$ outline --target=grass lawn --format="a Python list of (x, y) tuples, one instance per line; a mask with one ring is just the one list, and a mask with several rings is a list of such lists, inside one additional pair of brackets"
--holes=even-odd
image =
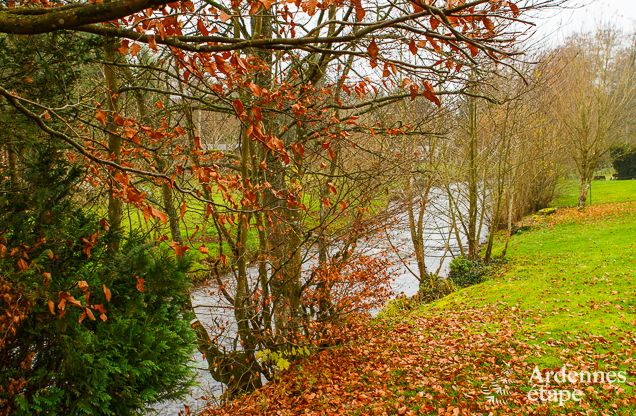
[[(352, 330), (353, 341), (301, 361), (277, 381), (210, 414), (413, 415), (565, 415), (636, 415), (636, 201), (591, 206), (582, 212), (573, 208), (561, 209), (554, 215), (535, 219), (528, 230), (512, 237), (508, 252), (508, 262), (484, 283), (458, 291), (432, 304), (420, 305), (412, 301), (395, 301), (380, 316)], [(543, 378), (562, 367), (580, 373), (623, 371), (627, 381), (621, 383), (553, 381), (543, 388), (545, 400), (533, 400), (543, 384), (531, 379), (536, 367)], [(618, 182), (600, 184), (599, 201), (636, 200), (636, 181)], [(574, 394), (581, 400), (563, 400)]]
[[(591, 202), (592, 205), (617, 202), (636, 201), (636, 180), (622, 180), (620, 181), (592, 181)], [(577, 179), (568, 179), (560, 183), (557, 187), (557, 195), (551, 205), (557, 207), (571, 207), (577, 205), (579, 192), (579, 184)], [(588, 206), (591, 201), (588, 195)]]
[[(231, 249), (230, 245), (224, 238), (222, 248), (219, 243), (219, 234), (212, 219), (205, 216), (206, 208), (204, 203), (186, 195), (181, 201), (175, 201), (175, 209), (180, 210), (181, 203), (185, 201), (187, 210), (179, 220), (180, 233), (185, 245), (190, 247), (189, 253), (195, 264), (192, 269), (196, 271), (205, 267), (197, 265), (207, 259), (218, 259), (222, 250), (226, 257), (230, 257)], [(151, 239), (158, 239), (163, 236), (170, 236), (169, 223), (163, 223), (157, 219), (145, 220), (142, 211), (129, 204), (124, 206), (122, 225), (124, 233), (131, 231), (144, 234)], [(317, 214), (320, 202), (316, 199), (311, 199), (305, 194), (304, 202), (309, 208), (308, 212), (312, 215), (305, 215), (302, 220), (306, 229), (318, 226)], [(369, 211), (366, 215), (370, 217), (385, 209), (389, 203), (389, 198), (387, 194), (378, 192), (378, 197), (372, 200), (368, 207)], [(252, 219), (252, 226), (248, 229), (246, 245), (249, 257), (256, 252), (259, 246), (258, 231), (255, 225), (255, 219)], [(356, 211), (350, 208), (348, 215), (337, 216), (329, 225), (329, 229), (335, 232), (343, 227), (349, 227), (352, 220), (350, 215)], [(229, 205), (228, 201), (224, 201), (221, 195), (217, 193), (213, 198), (218, 205)], [(232, 238), (236, 238), (236, 225), (232, 224), (227, 227)], [(102, 207), (96, 210), (96, 216), (107, 217), (106, 209)], [(207, 253), (203, 254), (197, 249), (201, 246), (207, 247)], [(159, 195), (151, 195), (153, 201), (161, 200)], [(170, 241), (163, 241), (161, 245), (168, 247)], [(204, 278), (207, 273), (203, 273)], [(198, 274), (194, 277), (199, 278)]]

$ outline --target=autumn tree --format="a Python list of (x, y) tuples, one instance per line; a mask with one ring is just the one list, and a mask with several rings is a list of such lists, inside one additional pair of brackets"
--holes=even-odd
[[(315, 325), (345, 309), (354, 311), (370, 305), (363, 300), (375, 294), (368, 288), (382, 287), (383, 265), (352, 254), (369, 221), (365, 214), (385, 178), (370, 173), (384, 167), (385, 155), (367, 160), (362, 155), (387, 147), (386, 140), (359, 139), (367, 135), (389, 137), (405, 134), (405, 129), (388, 128), (367, 115), (405, 99), (422, 100), (440, 106), (439, 93), (462, 94), (470, 68), (478, 67), (477, 56), (504, 63), (518, 32), (515, 24), (522, 11), (551, 3), (498, 1), (396, 2), (338, 2), (309, 0), (292, 3), (261, 1), (206, 3), (123, 0), (118, 2), (34, 5), (17, 3), (0, 11), (0, 32), (27, 34), (65, 30), (77, 36), (96, 35), (105, 43), (102, 65), (105, 82), (95, 103), (84, 99), (79, 117), (70, 117), (45, 103), (35, 103), (3, 86), (0, 95), (52, 137), (66, 144), (91, 173), (86, 184), (95, 192), (107, 189), (113, 223), (121, 222), (120, 200), (142, 214), (144, 220), (157, 225), (157, 244), (168, 243), (179, 259), (191, 248), (198, 248), (214, 280), (220, 305), (229, 304), (235, 335), (229, 344), (219, 341), (200, 323), (193, 323), (213, 375), (229, 385), (231, 394), (259, 387), (262, 375), (271, 379), (276, 366), (257, 358), (257, 350), (287, 353), (302, 343), (324, 343), (323, 329)], [(204, 130), (193, 121), (196, 112), (221, 121), (220, 113), (230, 119), (225, 128), (226, 150), (207, 146)], [(210, 223), (216, 248), (213, 252), (196, 238), (202, 226), (180, 241), (184, 217), (197, 208)], [(319, 265), (307, 276), (304, 268), (317, 246)], [(178, 217), (170, 202), (176, 194), (183, 196)], [(161, 223), (169, 223), (171, 236), (163, 235)], [(111, 256), (120, 252), (116, 244), (111, 244)], [(129, 76), (144, 71), (144, 77)]]

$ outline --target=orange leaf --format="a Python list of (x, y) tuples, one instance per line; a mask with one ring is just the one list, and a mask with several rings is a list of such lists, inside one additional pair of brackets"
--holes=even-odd
[(315, 13), (317, 5), (317, 0), (308, 0), (303, 3), (303, 10), (308, 14), (312, 17)]
[(375, 39), (373, 39), (369, 45), (367, 49), (367, 51), (370, 57), (374, 59), (376, 59), (378, 56), (379, 52), (379, 48), (376, 42), (375, 43)]
[(136, 276), (136, 284), (135, 286), (138, 291), (142, 293), (143, 293), (145, 289), (144, 286), (144, 279), (140, 277)]
[(417, 54), (418, 49), (414, 40), (412, 39), (409, 44), (409, 49), (412, 54), (415, 55)]
[(133, 43), (130, 47), (129, 51), (131, 55), (131, 56), (135, 57), (140, 51), (141, 50), (141, 46), (139, 44), (135, 43)]
[(250, 91), (255, 95), (253, 96), (260, 97), (262, 94), (262, 88), (256, 84), (252, 82), (250, 82), (249, 87)]
[(440, 22), (436, 17), (432, 16), (430, 18), (430, 22), (432, 30), (436, 30), (439, 26)]
[(145, 219), (147, 220), (151, 218), (158, 219), (163, 223), (166, 223), (168, 219), (166, 214), (161, 211), (156, 209), (150, 205), (146, 205), (142, 210)]
[(54, 315), (55, 315), (55, 305), (53, 301), (52, 300), (48, 300), (48, 308), (51, 314)]
[(184, 200), (180, 207), (180, 218), (183, 219), (186, 213), (187, 207), (186, 203)]
[(197, 22), (197, 29), (203, 36), (207, 36), (209, 35), (209, 31), (207, 29), (203, 20), (199, 19)]
[(224, 23), (231, 19), (231, 15), (228, 14), (222, 11), (221, 12), (219, 16), (219, 20)]
[(82, 305), (80, 301), (75, 298), (71, 295), (67, 293), (66, 293), (62, 295), (66, 301), (77, 307), (82, 307)]
[(520, 14), (521, 13), (519, 8), (514, 2), (510, 1), (507, 4), (512, 12), (514, 17), (518, 17)]
[(166, 214), (163, 212), (159, 210), (157, 210), (151, 207), (152, 212), (154, 217), (159, 219), (161, 222), (165, 224), (166, 223), (168, 219)]
[(208, 248), (203, 245), (201, 245), (198, 249), (201, 253), (206, 254), (210, 253), (209, 252)]
[(189, 248), (188, 246), (179, 244), (178, 242), (172, 241), (174, 242), (170, 243), (170, 247), (175, 251), (175, 255), (178, 257), (182, 257)]
[(424, 87), (423, 96), (435, 104), (439, 107), (441, 104), (441, 102), (437, 96), (432, 85), (427, 82), (423, 83)]
[(26, 261), (24, 259), (20, 258), (17, 263), (18, 267), (18, 268), (20, 271), (24, 271), (28, 269), (28, 265)]
[(356, 22), (360, 22), (364, 19), (366, 12), (363, 6), (362, 5), (360, 0), (355, 0), (354, 3), (355, 10), (356, 16)]
[(96, 320), (94, 315), (93, 313), (89, 308), (85, 308), (85, 312), (90, 319), (94, 321)]
[(419, 90), (419, 88), (417, 84), (413, 83), (409, 85), (410, 91), (410, 96), (411, 100), (413, 100), (417, 97)]
[(120, 46), (117, 50), (120, 52), (118, 53), (124, 54), (128, 53), (129, 47), (129, 40), (123, 40), (120, 42)]
[(99, 222), (102, 229), (104, 229), (104, 231), (108, 231), (110, 227), (110, 225), (106, 219), (102, 218)]
[(154, 35), (148, 35), (147, 38), (148, 45), (151, 50), (156, 51), (158, 50), (156, 40)]
[(426, 37), (428, 41), (436, 52), (440, 52), (441, 51), (441, 47), (438, 41), (435, 39), (429, 36), (426, 36)]
[(95, 119), (99, 121), (102, 125), (105, 125), (106, 123), (106, 112), (99, 109), (96, 109), (95, 115)]
[(238, 99), (236, 99), (232, 103), (236, 113), (239, 117), (244, 114), (244, 106), (242, 102)]
[(105, 296), (106, 301), (110, 302), (112, 295), (110, 290), (104, 283), (103, 285), (103, 292)]
[(489, 18), (485, 17), (482, 19), (485, 27), (490, 33), (494, 33), (495, 29), (495, 26), (493, 22)]

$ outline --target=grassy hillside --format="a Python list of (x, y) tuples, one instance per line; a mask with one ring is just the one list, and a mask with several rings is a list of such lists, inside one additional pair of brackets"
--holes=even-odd
[[(592, 205), (610, 203), (632, 201), (636, 201), (636, 180), (622, 180), (620, 181), (593, 181), (592, 186), (591, 199)], [(579, 184), (578, 180), (572, 179), (561, 182), (557, 187), (557, 195), (551, 206), (560, 207), (571, 207), (577, 205), (579, 190)]]
[[(594, 205), (583, 212), (572, 209), (562, 209), (552, 216), (531, 219), (529, 229), (512, 237), (508, 253), (508, 261), (498, 274), (481, 284), (458, 291), (435, 303), (424, 305), (401, 301), (393, 302), (377, 319), (361, 325), (353, 342), (313, 356), (299, 363), (276, 382), (211, 414), (415, 415), (462, 415), (466, 414), (531, 415), (591, 414), (636, 415), (636, 202)], [(596, 372), (597, 381), (551, 383), (541, 389), (548, 371), (556, 371), (563, 366), (584, 378)], [(636, 200), (636, 188), (630, 182), (606, 182), (606, 195), (598, 198)], [(612, 372), (624, 371), (625, 382), (600, 382)]]

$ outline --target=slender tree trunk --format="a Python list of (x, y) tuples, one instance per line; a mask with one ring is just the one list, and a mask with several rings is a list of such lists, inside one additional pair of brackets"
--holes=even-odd
[[(423, 235), (423, 218), (425, 213), (426, 201), (427, 195), (420, 195), (416, 198), (412, 183), (413, 178), (408, 178), (406, 184), (406, 206), (409, 224), (409, 230), (418, 269), (418, 281), (421, 288), (425, 283), (431, 285), (428, 271), (426, 270)], [(416, 204), (418, 209), (417, 214), (415, 211)]]
[(579, 185), (580, 183), (579, 192), (578, 203), (577, 205), (579, 209), (584, 209), (586, 205), (589, 186), (589, 181), (586, 175), (581, 175), (579, 179)]
[[(162, 182), (161, 186), (162, 202), (167, 214), (172, 240), (180, 244), (184, 242), (183, 241), (180, 230), (180, 219), (179, 214), (174, 202), (173, 192), (171, 187), (167, 182)], [(165, 162), (158, 155), (156, 159), (159, 171), (165, 173)]]
[[(459, 249), (461, 257), (466, 255), (466, 254), (464, 245), (462, 241), (459, 222), (462, 222), (461, 215), (460, 208), (454, 199), (452, 192), (452, 187), (447, 184), (445, 186), (447, 193), (449, 203), (450, 223), (450, 227), (455, 237), (457, 245)], [(463, 223), (461, 223), (462, 227), (465, 231), (466, 229)], [(450, 238), (449, 240), (449, 247), (450, 245)]]
[(477, 260), (479, 252), (477, 231), (478, 215), (478, 195), (477, 166), (477, 107), (476, 98), (469, 96), (469, 166), (468, 189), (469, 204), (468, 221), (468, 233), (467, 237), (468, 247), (468, 258)]
[[(114, 116), (119, 110), (118, 98), (117, 94), (118, 88), (117, 75), (114, 67), (108, 64), (117, 60), (117, 42), (112, 38), (109, 37), (105, 39), (104, 50), (104, 57), (107, 62), (103, 67), (105, 80), (106, 94), (106, 103), (107, 115), (106, 128), (108, 131), (108, 150), (114, 162), (119, 163), (121, 158), (121, 153), (122, 138), (113, 132), (118, 128), (114, 121)], [(118, 252), (121, 240), (123, 209), (123, 201), (115, 196), (115, 191), (116, 185), (111, 177), (109, 185), (108, 218), (110, 229), (111, 237), (108, 244), (108, 249), (111, 254)]]
[(499, 227), (499, 218), (501, 214), (502, 199), (503, 193), (503, 186), (500, 185), (498, 191), (497, 197), (497, 201), (495, 205), (495, 209), (493, 215), (493, 220), (491, 224), (486, 251), (484, 257), (484, 261), (488, 262), (491, 260), (495, 234)]
[[(319, 224), (320, 224), (318, 240), (319, 264), (319, 268), (323, 271), (328, 265), (329, 261), (329, 245), (327, 239), (325, 226), (329, 212), (322, 202), (323, 199), (328, 197), (329, 193), (328, 181), (336, 174), (337, 161), (339, 152), (336, 148), (334, 152), (334, 158), (330, 161), (329, 174), (320, 190), (320, 195), (321, 199), (319, 211)], [(331, 313), (331, 300), (330, 293), (332, 288), (321, 278), (317, 285), (317, 290), (320, 295), (318, 315), (318, 320), (325, 320)]]
[[(510, 192), (508, 203), (507, 231), (505, 244), (501, 254), (502, 259), (506, 256), (509, 243), (510, 239), (512, 235), (513, 217), (514, 201), (514, 193), (511, 189)], [(511, 186), (509, 183), (509, 189)]]
[[(238, 269), (237, 284), (233, 307), (239, 335), (243, 348), (247, 371), (241, 375), (242, 380), (241, 387), (243, 392), (250, 391), (261, 386), (260, 374), (258, 370), (259, 366), (255, 355), (257, 347), (257, 341), (254, 333), (249, 323), (255, 316), (250, 294), (248, 275), (247, 240), (250, 218), (247, 213), (241, 213), (238, 219), (238, 226), (237, 243), (235, 249), (235, 255)], [(247, 136), (245, 128), (241, 128), (241, 171), (244, 186), (249, 187), (249, 171), (250, 153), (249, 148), (250, 140)], [(246, 209), (250, 207), (242, 207)]]
[(18, 170), (18, 165), (17, 154), (12, 143), (7, 143), (6, 145), (7, 151), (7, 155), (9, 172), (9, 176), (11, 183), (11, 190), (15, 191), (19, 189), (20, 182), (20, 178)]
[[(168, 217), (169, 226), (172, 240), (180, 244), (183, 242), (180, 230), (180, 220), (178, 212), (175, 206), (173, 194), (171, 186), (166, 182), (162, 180), (161, 187), (162, 204)], [(137, 105), (140, 118), (144, 123), (150, 123), (151, 121), (148, 116), (147, 107), (144, 98), (139, 90), (135, 90), (134, 95)], [(167, 167), (165, 161), (158, 152), (155, 152), (154, 157), (159, 172), (163, 173), (167, 173)]]

